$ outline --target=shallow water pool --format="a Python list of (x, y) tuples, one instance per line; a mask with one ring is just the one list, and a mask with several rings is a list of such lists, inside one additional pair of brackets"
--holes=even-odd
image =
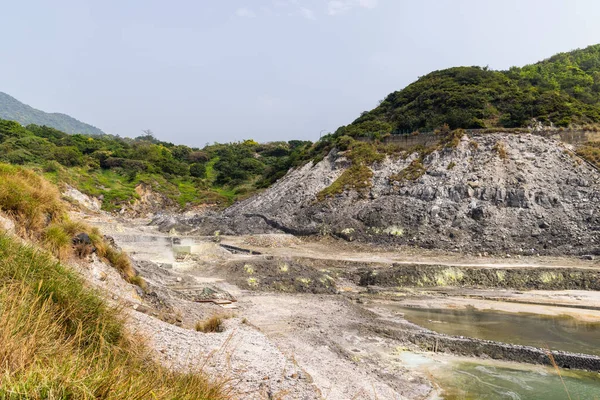
[(482, 311), (471, 309), (452, 310), (448, 309), (428, 309), (403, 307), (392, 304), (384, 307), (403, 313), (406, 320), (436, 332), (452, 335), (458, 335), (515, 344), (528, 345), (555, 350), (600, 355), (600, 323), (584, 322), (568, 316), (553, 316), (519, 313), (510, 313), (495, 311)]

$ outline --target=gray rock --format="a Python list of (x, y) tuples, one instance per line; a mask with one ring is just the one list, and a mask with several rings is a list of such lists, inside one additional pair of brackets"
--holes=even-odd
[[(300, 235), (339, 233), (351, 227), (354, 231), (346, 239), (385, 244), (406, 244), (451, 250), (457, 247), (466, 252), (516, 253), (519, 248), (535, 249), (532, 253), (557, 254), (595, 254), (600, 237), (600, 173), (585, 163), (577, 165), (570, 156), (565, 156), (559, 142), (536, 136), (497, 133), (471, 137), (480, 145), (474, 151), (467, 141), (461, 141), (457, 148), (437, 150), (423, 158), (423, 163), (428, 171), (444, 171), (444, 173), (427, 173), (415, 181), (404, 181), (394, 186), (390, 185), (389, 177), (403, 170), (417, 157), (416, 153), (406, 158), (388, 157), (373, 168), (372, 186), (368, 193), (361, 194), (351, 190), (322, 202), (316, 200), (317, 194), (335, 181), (350, 164), (334, 151), (317, 164), (309, 163), (291, 171), (267, 190), (234, 205), (222, 212), (172, 220), (165, 216), (160, 230), (168, 231), (172, 226), (199, 234), (210, 234), (218, 229), (223, 234), (285, 232)], [(498, 140), (503, 142), (512, 158), (503, 161), (493, 149)], [(531, 154), (543, 154), (543, 162), (537, 168)], [(446, 170), (451, 161), (456, 164), (452, 170)]]

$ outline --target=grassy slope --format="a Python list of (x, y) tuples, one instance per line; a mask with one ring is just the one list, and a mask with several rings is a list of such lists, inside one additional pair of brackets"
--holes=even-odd
[(108, 211), (119, 210), (122, 206), (132, 202), (137, 198), (135, 187), (142, 184), (171, 199), (172, 204), (182, 208), (200, 204), (215, 204), (226, 207), (240, 196), (244, 196), (268, 185), (286, 172), (295, 160), (299, 160), (303, 151), (310, 146), (310, 142), (296, 141), (259, 144), (251, 140), (236, 143), (208, 145), (202, 150), (160, 141), (149, 135), (133, 139), (104, 136), (69, 135), (55, 129), (31, 125), (24, 127), (13, 121), (0, 120), (0, 162), (23, 165), (43, 171), (53, 183), (68, 183), (86, 194), (103, 198), (103, 208)]
[(80, 278), (66, 267), (56, 262), (50, 255), (20, 243), (0, 233), (0, 364), (4, 367), (0, 379), (0, 397), (37, 399), (56, 398), (91, 399), (227, 399), (223, 387), (209, 381), (200, 374), (176, 374), (161, 367), (149, 359), (143, 346), (132, 340), (124, 330), (119, 314), (104, 303), (97, 294), (86, 288)]
[(0, 164), (0, 211), (14, 219), (17, 233), (23, 238), (38, 246), (22, 244), (19, 240), (0, 232), (0, 363), (0, 398), (147, 399), (227, 399), (226, 391), (221, 385), (210, 382), (201, 374), (177, 374), (167, 370), (150, 360), (143, 345), (134, 341), (125, 331), (118, 311), (108, 307), (98, 294), (87, 288), (79, 277), (54, 257), (67, 260), (90, 252), (72, 245), (71, 238), (82, 231), (88, 233), (100, 257), (104, 257), (130, 281), (143, 286), (143, 281), (136, 275), (126, 255), (115, 250), (106, 243), (99, 232), (80, 222), (70, 220), (66, 214), (66, 206), (61, 200), (57, 189), (38, 175), (24, 168)]

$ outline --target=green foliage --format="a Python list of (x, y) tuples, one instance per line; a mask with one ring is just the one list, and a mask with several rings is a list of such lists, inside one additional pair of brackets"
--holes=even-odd
[(322, 201), (326, 199), (342, 193), (347, 190), (354, 190), (364, 195), (371, 186), (372, 184), (371, 180), (373, 175), (373, 173), (369, 167), (363, 164), (355, 164), (344, 171), (340, 177), (329, 186), (321, 191), (317, 195), (317, 200)]
[[(322, 201), (327, 198), (340, 194), (347, 190), (354, 190), (364, 196), (372, 185), (372, 180), (373, 172), (369, 167), (374, 163), (382, 161), (385, 157), (384, 153), (378, 151), (375, 144), (367, 142), (361, 142), (349, 140), (349, 149), (345, 152), (345, 156), (352, 162), (352, 165), (342, 173), (342, 175), (328, 187), (324, 189), (317, 194), (317, 200)], [(347, 141), (348, 136), (343, 136), (339, 139), (343, 141)]]
[(72, 236), (69, 235), (61, 225), (56, 223), (50, 225), (44, 230), (43, 235), (44, 247), (49, 250), (60, 258), (64, 258), (68, 254), (70, 249), (71, 241)]
[(206, 176), (206, 165), (201, 163), (195, 163), (190, 165), (190, 175), (197, 178), (205, 178)]
[(8, 163), (38, 167), (55, 183), (65, 182), (77, 188), (86, 194), (103, 198), (103, 208), (108, 211), (118, 210), (123, 204), (130, 203), (139, 197), (135, 191), (136, 186), (143, 183), (168, 197), (182, 207), (204, 203), (214, 203), (228, 205), (238, 198), (249, 195), (260, 188), (268, 186), (285, 174), (290, 168), (303, 162), (312, 143), (304, 141), (279, 142), (260, 144), (252, 140), (234, 143), (210, 145), (201, 150), (161, 141), (149, 134), (132, 139), (109, 136), (70, 135), (46, 126), (29, 125), (25, 128), (16, 122), (0, 120), (0, 160)]
[(405, 133), (421, 130), (433, 130), (447, 123), (449, 128), (524, 127), (534, 118), (541, 122), (564, 126), (574, 123), (600, 122), (600, 45), (594, 45), (584, 49), (558, 54), (546, 60), (520, 68), (514, 67), (507, 71), (495, 71), (478, 67), (459, 67), (431, 72), (399, 91), (392, 93), (375, 109), (362, 115), (350, 125), (340, 128), (336, 133), (352, 136), (369, 136), (381, 131)]
[(405, 168), (396, 174), (391, 175), (389, 178), (390, 182), (397, 182), (414, 181), (418, 179), (425, 174), (426, 168), (424, 167), (422, 157), (414, 160)]

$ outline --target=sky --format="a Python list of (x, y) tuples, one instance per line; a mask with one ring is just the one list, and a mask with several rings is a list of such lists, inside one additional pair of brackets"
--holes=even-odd
[(361, 112), (375, 107), (388, 93), (399, 90), (432, 70), (463, 65), (478, 65), (498, 69), (533, 63), (560, 52), (600, 43), (600, 2), (595, 0), (265, 0), (0, 0), (3, 18), (0, 27), (0, 90), (34, 107), (49, 112), (63, 112), (112, 134), (134, 137), (150, 128), (160, 140), (200, 147), (207, 143), (237, 141), (251, 138), (260, 142), (299, 139), (316, 141), (320, 135), (352, 122)]

